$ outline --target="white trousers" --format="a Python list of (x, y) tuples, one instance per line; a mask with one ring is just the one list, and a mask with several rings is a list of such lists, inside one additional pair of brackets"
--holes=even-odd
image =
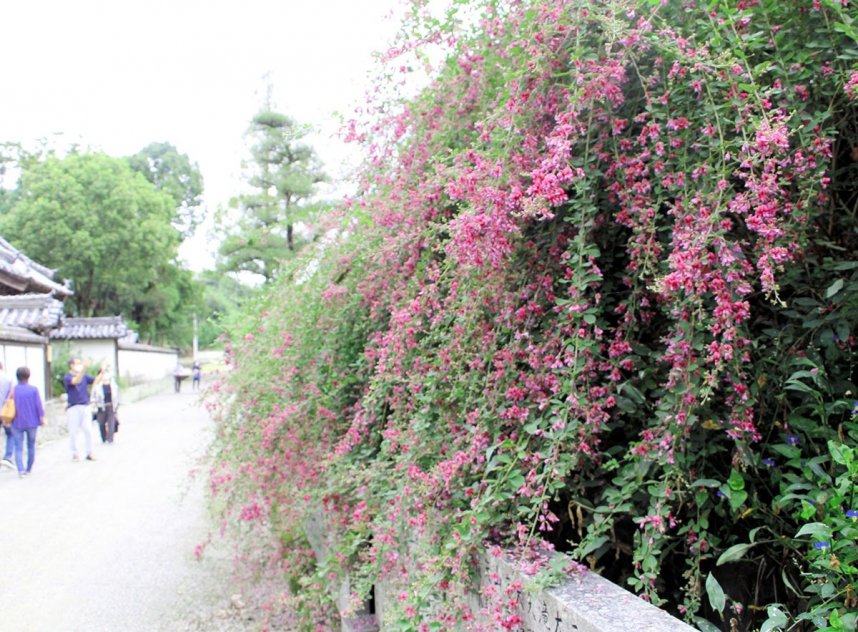
[(77, 443), (77, 436), (79, 431), (83, 430), (86, 455), (92, 454), (92, 425), (91, 410), (88, 405), (83, 404), (69, 407), (66, 412), (70, 441), (70, 445), (71, 451), (74, 456), (78, 456)]

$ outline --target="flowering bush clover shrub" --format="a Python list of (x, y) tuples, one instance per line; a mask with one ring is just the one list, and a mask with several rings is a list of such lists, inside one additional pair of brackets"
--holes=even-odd
[[(282, 580), (295, 628), (324, 628), (333, 615), (328, 587), (347, 570), (357, 606), (381, 580), (400, 597), (384, 611), (393, 629), (420, 631), (477, 625), (467, 604), (476, 553), (498, 545), (517, 550), (525, 569), (535, 574), (557, 548), (705, 629), (855, 627), (854, 421), (847, 392), (855, 392), (854, 333), (858, 316), (858, 263), (849, 260), (858, 245), (858, 32), (850, 1), (523, 1), (457, 0), (439, 14), (434, 4), (413, 1), (401, 42), (384, 56), (389, 72), (350, 135), (370, 150), (360, 195), (341, 210), (338, 240), (295, 262), (234, 330), (230, 372), (214, 404), (220, 422), (210, 483), (227, 523), (253, 533), (271, 573)], [(321, 509), (342, 543), (322, 560), (310, 555), (306, 533)], [(513, 597), (487, 593), (489, 629), (518, 629)], [(411, 99), (387, 88), (421, 64), (429, 67), (433, 81)]]

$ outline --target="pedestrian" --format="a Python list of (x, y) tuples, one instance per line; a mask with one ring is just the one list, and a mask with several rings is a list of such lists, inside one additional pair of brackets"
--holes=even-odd
[(102, 441), (106, 444), (113, 444), (116, 427), (116, 415), (119, 405), (119, 386), (112, 377), (110, 364), (102, 365), (101, 370), (94, 380), (92, 390), (92, 400), (96, 407), (96, 416)]
[(192, 390), (196, 391), (200, 388), (201, 374), (201, 367), (199, 363), (195, 361), (192, 367)]
[[(11, 426), (14, 438), (14, 454), (19, 477), (23, 478), (31, 473), (35, 459), (36, 439), (38, 427), (46, 425), (44, 406), (39, 391), (35, 386), (29, 385), (30, 371), (27, 366), (17, 368), (16, 375), (18, 383), (14, 388), (15, 416)], [(25, 436), (27, 441), (27, 464), (25, 469), (23, 462), (23, 443)]]
[[(11, 424), (7, 425), (4, 422), (3, 427), (4, 433), (6, 437), (5, 450), (3, 458), (0, 462), (0, 467), (5, 467), (12, 470), (14, 467), (12, 460), (14, 452), (14, 439)], [(3, 365), (0, 361), (0, 407), (5, 402), (9, 395), (12, 387), (12, 383), (3, 371)]]
[(181, 387), (181, 382), (184, 377), (184, 369), (178, 361), (174, 370), (174, 387), (176, 393), (180, 393)]
[(89, 405), (90, 400), (88, 390), (88, 386), (94, 382), (94, 378), (85, 372), (89, 362), (83, 363), (79, 357), (73, 357), (69, 362), (69, 371), (64, 377), (64, 383), (67, 394), (67, 408), (66, 412), (72, 456), (72, 460), (77, 463), (80, 459), (77, 447), (77, 433), (83, 430), (87, 461), (94, 461), (95, 457), (92, 450), (92, 420)]

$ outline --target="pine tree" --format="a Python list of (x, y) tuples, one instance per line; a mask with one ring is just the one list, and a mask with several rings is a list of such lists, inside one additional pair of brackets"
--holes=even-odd
[(309, 128), (301, 125), (291, 118), (267, 107), (253, 117), (248, 133), (253, 142), (251, 148), (252, 170), (247, 182), (254, 191), (238, 198), (242, 214), (237, 227), (223, 242), (220, 251), (225, 269), (232, 271), (246, 271), (262, 275), (268, 283), (275, 275), (281, 261), (296, 252), (295, 224), (309, 216), (315, 207), (309, 203), (317, 184), (325, 179), (320, 162), (313, 148), (302, 141), (309, 133)]

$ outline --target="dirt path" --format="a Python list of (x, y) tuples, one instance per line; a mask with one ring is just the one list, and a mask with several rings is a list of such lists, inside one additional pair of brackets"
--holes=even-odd
[(231, 584), (230, 555), (225, 543), (215, 544), (199, 562), (194, 557), (194, 547), (206, 539), (210, 523), (205, 507), (202, 479), (192, 480), (188, 474), (208, 440), (212, 424), (192, 393), (168, 393), (127, 405), (120, 410), (121, 428), (113, 446), (102, 446), (94, 426), (97, 461), (72, 463), (66, 437), (39, 447), (32, 476), (22, 479), (5, 468), (0, 475), (0, 513), (5, 537), (0, 562), (0, 629), (24, 632), (125, 632), (241, 631), (258, 629)]

